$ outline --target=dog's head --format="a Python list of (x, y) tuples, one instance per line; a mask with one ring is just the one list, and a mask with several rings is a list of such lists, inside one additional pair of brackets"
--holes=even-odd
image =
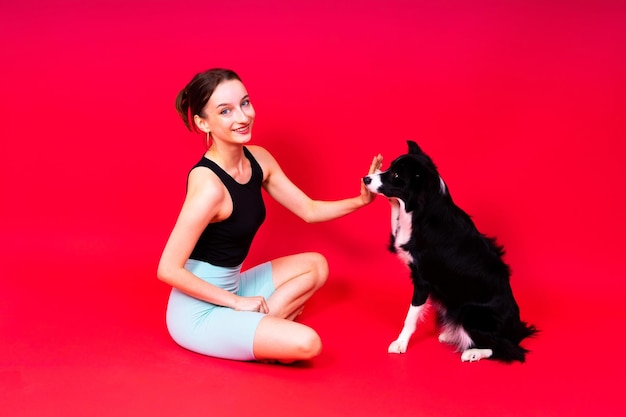
[(388, 170), (368, 175), (362, 179), (367, 187), (371, 192), (384, 195), (389, 198), (395, 198), (401, 200), (404, 204), (406, 212), (410, 212), (423, 205), (429, 198), (447, 194), (447, 188), (431, 158), (421, 150), (419, 146), (413, 141), (408, 141), (408, 153), (400, 156), (393, 161)]

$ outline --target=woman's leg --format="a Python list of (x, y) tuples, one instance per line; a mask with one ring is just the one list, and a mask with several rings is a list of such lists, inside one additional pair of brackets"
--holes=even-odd
[(276, 360), (280, 362), (287, 363), (299, 360), (308, 360), (320, 354), (322, 345), (319, 335), (311, 328), (302, 324), (291, 321), (302, 311), (304, 304), (325, 282), (328, 276), (328, 265), (326, 259), (319, 253), (304, 253), (295, 255), (283, 257), (272, 261), (272, 277), (275, 290), (268, 300), (269, 313), (262, 319), (257, 328), (254, 339), (254, 355), (259, 360)]
[(328, 276), (328, 264), (324, 256), (318, 253), (310, 252), (278, 258), (272, 261), (272, 275), (275, 291), (267, 300), (270, 316), (292, 320), (300, 314), (306, 301), (325, 283)]
[(278, 361), (284, 363), (289, 363), (299, 360), (308, 360), (320, 354), (322, 347), (321, 340), (318, 334), (311, 328), (299, 323), (289, 320), (266, 315), (259, 323), (254, 337), (253, 352), (256, 360), (263, 361)]

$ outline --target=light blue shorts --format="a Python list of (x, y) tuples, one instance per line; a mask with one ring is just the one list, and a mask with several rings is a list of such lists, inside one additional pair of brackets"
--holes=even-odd
[[(190, 296), (174, 288), (171, 292), (167, 308), (166, 319), (168, 331), (175, 342), (185, 348), (198, 353), (221, 358), (237, 360), (255, 360), (253, 349), (254, 336), (258, 325), (265, 314), (257, 312), (238, 311), (206, 302)], [(231, 268), (219, 267), (202, 261), (188, 260), (185, 265), (186, 269), (205, 281), (241, 296), (263, 296), (267, 300), (274, 291), (271, 262), (267, 262), (242, 272), (240, 266)]]

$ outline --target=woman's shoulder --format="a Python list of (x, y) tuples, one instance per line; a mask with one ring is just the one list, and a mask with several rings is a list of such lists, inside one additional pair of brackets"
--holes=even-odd
[(261, 156), (269, 155), (269, 151), (263, 147), (262, 147), (258, 145), (245, 145), (246, 149), (253, 154), (254, 157)]
[(214, 171), (207, 167), (199, 165), (193, 168), (189, 173), (187, 185), (188, 194), (203, 195), (205, 198), (211, 196), (214, 198), (219, 198), (223, 196), (224, 187), (222, 181)]
[(256, 145), (250, 145), (246, 147), (253, 156), (262, 166), (275, 163), (275, 159), (269, 151), (263, 147)]

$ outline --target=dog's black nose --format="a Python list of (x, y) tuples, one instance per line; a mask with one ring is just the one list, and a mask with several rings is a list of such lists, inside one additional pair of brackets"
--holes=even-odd
[(365, 176), (364, 178), (363, 176), (363, 181), (366, 185), (371, 183), (371, 178), (367, 176)]

